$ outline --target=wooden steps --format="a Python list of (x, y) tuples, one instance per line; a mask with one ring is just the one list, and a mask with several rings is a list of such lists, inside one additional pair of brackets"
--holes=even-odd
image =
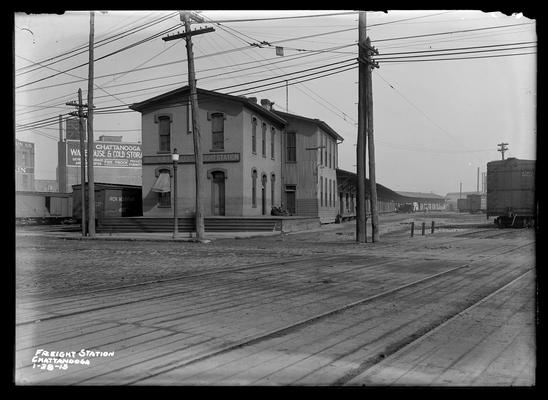
[[(119, 218), (106, 218), (98, 221), (97, 228), (97, 233), (122, 232), (169, 232), (173, 231), (173, 218), (137, 217), (129, 217), (123, 218)], [(239, 232), (255, 231), (268, 232), (281, 230), (281, 220), (272, 218), (250, 218), (240, 217), (228, 218), (204, 217), (205, 231), (214, 232)], [(195, 230), (195, 225), (194, 218), (178, 218), (178, 230), (181, 232), (191, 232)]]

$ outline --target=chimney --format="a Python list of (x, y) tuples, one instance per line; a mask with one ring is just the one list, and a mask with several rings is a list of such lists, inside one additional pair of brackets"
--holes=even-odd
[(272, 103), (267, 99), (261, 99), (261, 105), (266, 109), (270, 111), (272, 108)]

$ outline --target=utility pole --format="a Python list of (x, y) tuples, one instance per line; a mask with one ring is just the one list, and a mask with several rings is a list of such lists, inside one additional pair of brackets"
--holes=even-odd
[(202, 24), (205, 21), (199, 15), (189, 12), (184, 12), (180, 11), (180, 20), (184, 23), (185, 29), (185, 33), (180, 33), (162, 38), (165, 41), (177, 39), (184, 37), (186, 41), (188, 68), (188, 78), (190, 89), (190, 98), (193, 132), (193, 138), (195, 162), (195, 182), (196, 196), (195, 209), (196, 239), (199, 241), (203, 240), (205, 228), (202, 206), (202, 200), (203, 196), (202, 192), (203, 158), (201, 150), (201, 141), (198, 116), (198, 101), (195, 74), (193, 51), (192, 36), (214, 31), (214, 28), (210, 27), (191, 31), (191, 20)]
[(502, 160), (506, 159), (504, 157), (505, 150), (506, 152), (508, 149), (508, 143), (500, 143), (496, 146), (498, 146), (501, 148), (497, 150), (502, 153)]
[(460, 186), (459, 199), (462, 198), (462, 182), (460, 182)]
[(288, 107), (288, 81), (286, 80), (285, 82), (286, 86), (285, 84), (286, 92), (286, 110), (287, 114), (289, 112)]
[(88, 187), (89, 217), (88, 230), (90, 238), (95, 236), (95, 203), (94, 180), (94, 145), (93, 122), (93, 104), (94, 58), (94, 18), (95, 14), (91, 10), (90, 15), (89, 51), (88, 74), (88, 91), (87, 95), (88, 101), (88, 115), (87, 120), (88, 142)]
[(366, 48), (366, 11), (359, 11), (358, 30), (358, 44), (359, 76), (358, 121), (357, 144), (357, 175), (356, 220), (356, 241), (359, 243), (367, 243), (366, 223), (367, 221), (366, 210), (365, 190), (366, 178), (366, 118), (365, 114), (367, 98), (366, 97), (367, 67), (365, 50)]
[(82, 236), (86, 236), (86, 203), (85, 194), (86, 190), (85, 185), (86, 169), (85, 164), (86, 156), (84, 132), (83, 124), (83, 120), (86, 116), (83, 111), (83, 108), (88, 106), (82, 103), (82, 91), (79, 87), (78, 94), (78, 103), (72, 102), (67, 102), (66, 105), (76, 106), (78, 110), (69, 113), (70, 115), (78, 117), (79, 125), (80, 158), (81, 186), (81, 226)]
[(480, 173), (480, 167), (478, 167), (477, 170), (477, 193), (479, 193), (479, 189)]
[(367, 100), (365, 112), (367, 116), (366, 120), (367, 130), (367, 139), (369, 155), (369, 169), (370, 191), (371, 218), (372, 228), (372, 241), (376, 243), (379, 239), (377, 200), (375, 165), (374, 135), (373, 124), (373, 108), (372, 81), (371, 72), (373, 68), (378, 68), (378, 63), (370, 59), (372, 54), (378, 54), (377, 50), (371, 47), (369, 37), (366, 37), (366, 44), (367, 47), (365, 51), (366, 57), (365, 61), (367, 70), (366, 77), (366, 96)]

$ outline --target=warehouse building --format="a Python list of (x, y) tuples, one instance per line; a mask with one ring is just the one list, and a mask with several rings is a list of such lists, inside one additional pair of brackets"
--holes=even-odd
[(16, 139), (15, 142), (15, 187), (16, 191), (33, 191), (35, 188), (35, 176), (34, 172), (35, 154), (34, 143), (23, 141)]
[[(142, 156), (140, 143), (122, 142), (122, 136), (100, 136), (98, 140), (94, 141), (94, 179), (98, 182), (141, 186), (141, 160)], [(61, 131), (58, 146), (58, 160), (57, 173), (58, 191), (71, 194), (73, 185), (81, 184), (80, 153), (80, 143), (77, 119), (70, 118), (65, 121), (65, 139)], [(87, 168), (87, 141), (84, 141), (86, 159), (85, 164)], [(85, 134), (85, 123), (84, 126), (84, 136)]]

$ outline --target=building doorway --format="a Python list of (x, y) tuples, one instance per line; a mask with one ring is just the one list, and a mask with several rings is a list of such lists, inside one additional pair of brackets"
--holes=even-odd
[(221, 171), (216, 171), (211, 174), (212, 176), (212, 214), (216, 216), (225, 216), (225, 173)]
[(261, 178), (261, 185), (262, 205), (262, 215), (266, 215), (266, 190), (267, 178), (266, 174), (263, 174)]
[(285, 192), (286, 196), (286, 208), (288, 212), (290, 215), (294, 215), (296, 212), (296, 185), (286, 185)]

